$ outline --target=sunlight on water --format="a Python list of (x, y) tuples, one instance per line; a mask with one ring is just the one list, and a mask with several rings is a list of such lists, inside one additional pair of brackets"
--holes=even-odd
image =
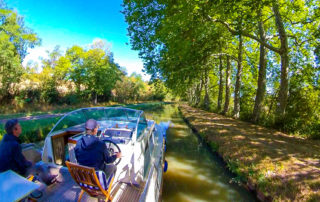
[(192, 195), (190, 192), (190, 194), (184, 193), (178, 193), (175, 197), (175, 201), (179, 201), (192, 202), (196, 201), (199, 202), (204, 202), (207, 200), (202, 200), (202, 199)]
[(182, 131), (180, 131), (176, 133), (175, 136), (178, 137), (185, 137), (189, 135), (187, 134), (186, 134)]

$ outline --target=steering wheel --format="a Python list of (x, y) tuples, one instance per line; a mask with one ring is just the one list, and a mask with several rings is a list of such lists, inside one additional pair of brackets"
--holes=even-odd
[[(114, 142), (110, 140), (103, 140), (106, 145), (107, 149), (109, 152), (109, 154), (114, 155), (117, 153), (120, 153), (121, 151), (118, 145)], [(114, 165), (118, 165), (120, 163), (121, 159), (122, 158), (116, 158), (116, 159), (113, 163)]]

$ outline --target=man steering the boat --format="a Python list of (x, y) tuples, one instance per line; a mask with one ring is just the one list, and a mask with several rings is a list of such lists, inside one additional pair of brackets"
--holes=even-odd
[(103, 141), (99, 139), (96, 135), (98, 131), (99, 126), (96, 120), (90, 118), (85, 124), (85, 129), (86, 129), (85, 133), (82, 137), (77, 143), (75, 148), (75, 152), (76, 158), (79, 164), (84, 166), (93, 167), (97, 170), (102, 170), (108, 175), (116, 171), (116, 166), (112, 164), (117, 158), (121, 158), (121, 153), (117, 153), (114, 155), (110, 154), (108, 149)]

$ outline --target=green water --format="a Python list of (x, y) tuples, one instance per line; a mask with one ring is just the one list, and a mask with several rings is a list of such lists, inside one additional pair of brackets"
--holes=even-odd
[(162, 196), (164, 202), (213, 201), (256, 201), (253, 195), (249, 192), (232, 181), (234, 176), (233, 176), (228, 172), (219, 159), (210, 152), (207, 147), (203, 144), (182, 119), (176, 106), (172, 105), (166, 105), (161, 108), (153, 110), (145, 110), (148, 119), (156, 120), (158, 123), (162, 121), (172, 121), (167, 132), (167, 145), (166, 160), (168, 161), (169, 167), (168, 171), (164, 174), (164, 179)]

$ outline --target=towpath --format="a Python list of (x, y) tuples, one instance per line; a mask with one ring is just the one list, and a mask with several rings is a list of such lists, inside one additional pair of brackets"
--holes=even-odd
[(189, 123), (225, 161), (229, 169), (235, 173), (247, 183), (248, 187), (257, 191), (258, 198), (267, 201), (271, 200), (280, 201), (320, 201), (320, 140), (309, 140), (296, 137), (249, 123), (237, 120), (213, 113), (208, 112), (185, 105), (181, 105), (180, 110), (185, 118)]

